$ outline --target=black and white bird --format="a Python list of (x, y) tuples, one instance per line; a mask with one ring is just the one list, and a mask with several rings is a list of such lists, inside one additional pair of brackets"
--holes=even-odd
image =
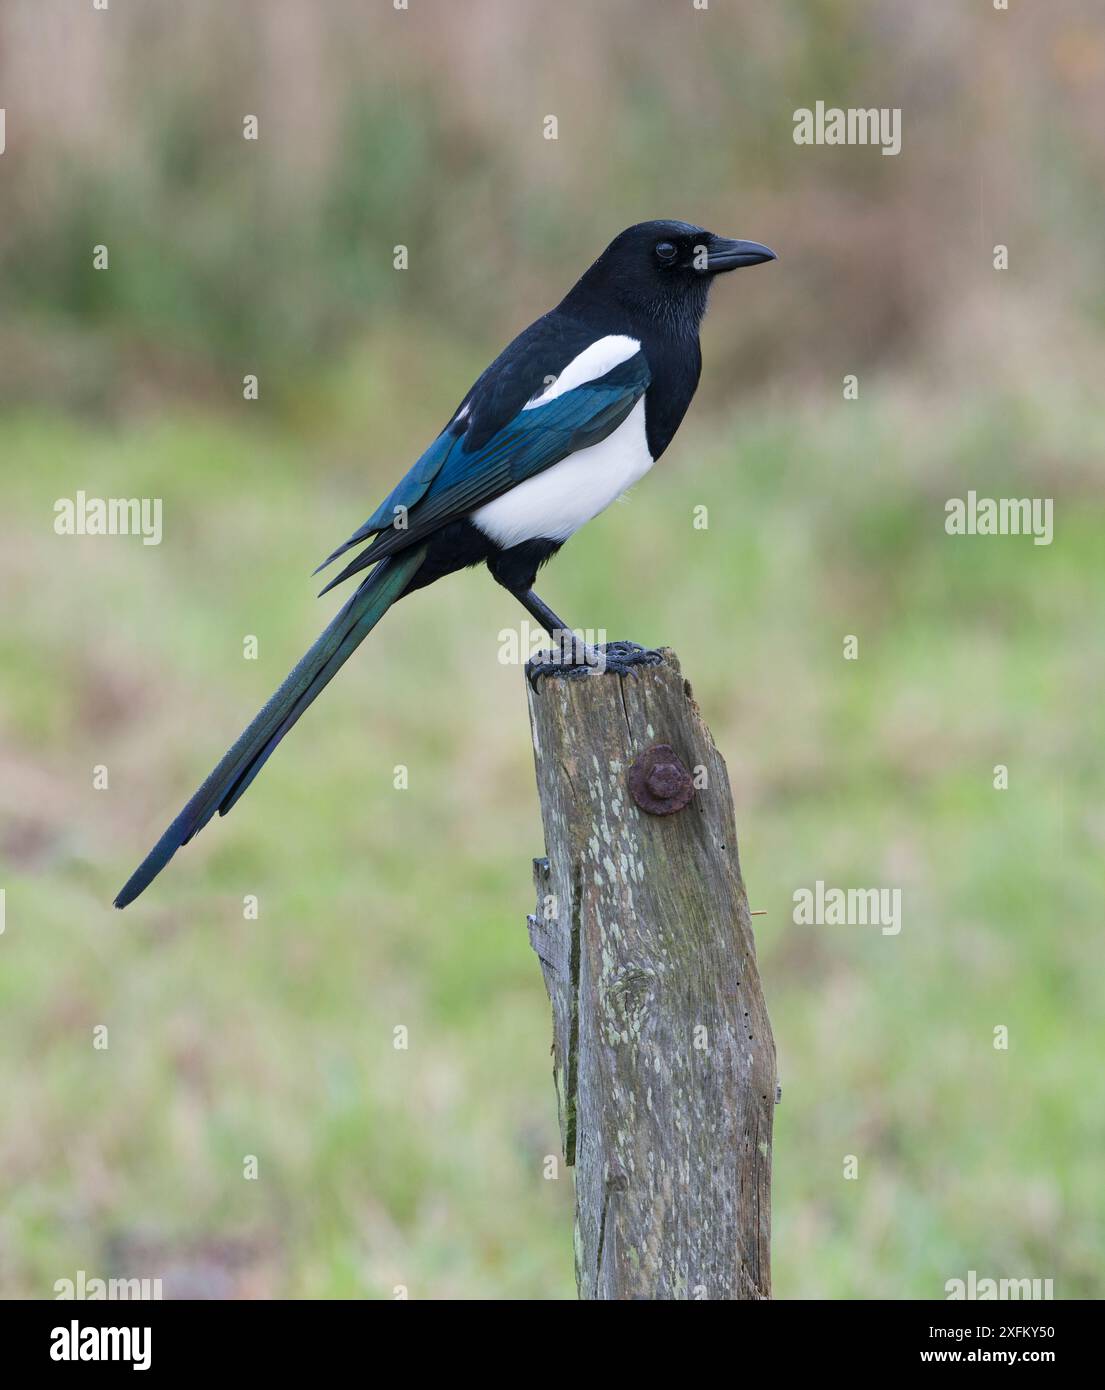
[[(774, 252), (756, 242), (731, 240), (679, 221), (653, 221), (632, 226), (617, 236), (556, 307), (526, 328), (480, 376), (436, 439), (366, 522), (318, 568), (364, 545), (322, 592), (370, 568), (347, 602), (166, 831), (114, 900), (120, 909), (135, 899), (168, 862), (216, 813), (226, 814), (246, 790), (276, 746), (394, 602), (454, 571), (485, 562), (493, 576), (562, 645), (559, 665), (533, 667), (530, 676), (596, 661), (596, 654), (570, 639), (569, 627), (533, 591), (537, 571), (574, 533), (637, 482), (665, 452), (695, 394), (701, 370), (699, 327), (715, 275), (775, 259)], [(657, 656), (631, 643), (615, 643), (601, 652), (600, 668), (619, 675)]]

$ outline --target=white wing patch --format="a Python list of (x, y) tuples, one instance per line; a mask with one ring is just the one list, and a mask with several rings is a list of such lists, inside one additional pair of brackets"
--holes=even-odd
[(616, 366), (632, 357), (640, 350), (640, 342), (626, 335), (609, 335), (597, 340), (566, 365), (558, 377), (539, 394), (530, 400), (522, 409), (529, 410), (543, 406), (566, 392), (587, 382), (597, 380), (604, 376)]
[[(503, 549), (536, 538), (564, 541), (619, 497), (649, 470), (654, 462), (648, 450), (645, 425), (645, 397), (640, 398), (621, 425), (601, 442), (576, 452), (473, 512), (470, 519), (480, 530)], [(608, 338), (600, 341), (631, 343), (635, 352), (638, 345), (631, 339)], [(561, 374), (558, 386), (569, 370), (587, 356), (585, 352)]]

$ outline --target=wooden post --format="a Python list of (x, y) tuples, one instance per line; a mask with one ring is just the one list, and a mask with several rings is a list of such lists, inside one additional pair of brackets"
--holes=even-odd
[(530, 715), (547, 857), (534, 861), (538, 908), (528, 923), (552, 1005), (554, 1070), (565, 1159), (576, 1168), (575, 1257), (579, 1297), (587, 1299), (753, 1299), (770, 1297), (770, 1171), (776, 1080), (774, 1044), (757, 969), (748, 905), (739, 865), (732, 799), (724, 765), (671, 650), (661, 664), (621, 676), (593, 673), (577, 678), (542, 678), (530, 697)]

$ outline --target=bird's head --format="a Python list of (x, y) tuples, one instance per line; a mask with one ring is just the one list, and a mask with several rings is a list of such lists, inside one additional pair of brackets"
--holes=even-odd
[(680, 221), (659, 220), (635, 224), (618, 235), (581, 279), (571, 295), (612, 302), (634, 314), (642, 314), (672, 325), (697, 326), (705, 310), (710, 286), (718, 274), (777, 259), (774, 251), (756, 242), (730, 239)]

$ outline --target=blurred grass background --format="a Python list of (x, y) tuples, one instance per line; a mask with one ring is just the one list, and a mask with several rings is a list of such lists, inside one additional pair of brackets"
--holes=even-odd
[[(616, 230), (643, 217), (678, 216), (775, 246), (781, 262), (721, 285), (704, 329), (704, 386), (663, 466), (567, 548), (544, 582), (551, 605), (611, 635), (675, 645), (729, 766), (783, 1088), (775, 1148), (774, 1279), (779, 1297), (940, 1297), (949, 1277), (1052, 1277), (1057, 1297), (1102, 1296), (1102, 616), (1105, 21), (1092, 0), (1000, 13), (980, 1), (666, 4), (386, 3), (76, 4), (8, 0), (0, 20), (0, 85), (8, 142), (0, 161), (0, 438), (4, 523), (0, 644), (0, 879), (8, 907), (0, 951), (0, 1295), (47, 1296), (63, 1276), (162, 1276), (167, 1294), (392, 1297), (571, 1297), (571, 1180), (541, 1177), (557, 1141), (548, 1006), (526, 935), (531, 856), (542, 850), (520, 671), (498, 663), (498, 634), (520, 616), (484, 574), (463, 575), (401, 605), (293, 735), (233, 816), (212, 826), (126, 915), (108, 905), (138, 858), (326, 620), (309, 570), (359, 523), (434, 434), (490, 355), (561, 294)], [(792, 892), (815, 881), (903, 887), (903, 932), (792, 925)], [(903, 108), (903, 153), (793, 145), (792, 111), (816, 103)], [(1055, 543), (945, 536), (944, 501), (978, 494), (1055, 498)], [(165, 542), (55, 536), (53, 503), (76, 494), (164, 498)], [(260, 401), (241, 400), (244, 373), (259, 374)], [(260, 141), (241, 139), (243, 115), (259, 116)], [(859, 635), (860, 660), (842, 660), (843, 635)], [(109, 246), (110, 271), (91, 270), (95, 244)], [(994, 764), (1010, 766), (1009, 791), (992, 789)]]

